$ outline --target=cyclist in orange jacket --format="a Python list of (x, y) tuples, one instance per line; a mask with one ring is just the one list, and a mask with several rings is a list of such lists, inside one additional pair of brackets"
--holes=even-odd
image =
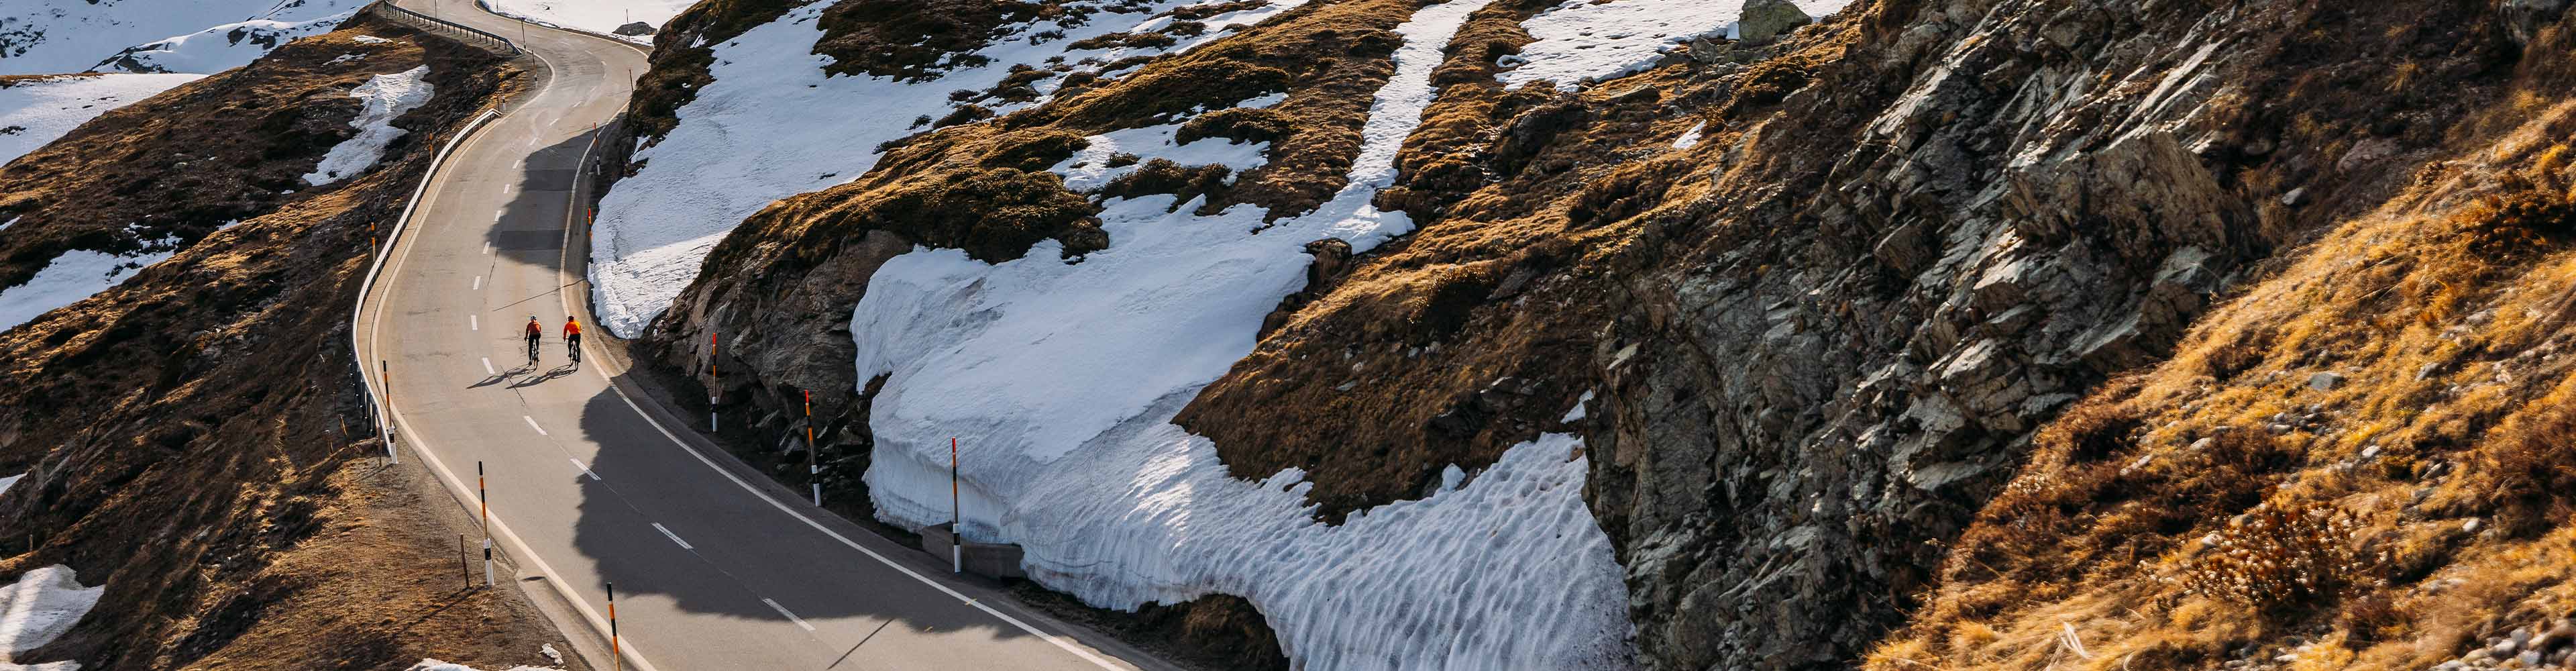
[(565, 341), (569, 355), (577, 362), (580, 358), (581, 328), (576, 318), (568, 315), (562, 329), (562, 335)]

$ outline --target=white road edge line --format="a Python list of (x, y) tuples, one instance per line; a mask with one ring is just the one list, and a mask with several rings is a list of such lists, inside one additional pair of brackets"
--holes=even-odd
[(535, 430), (541, 435), (550, 435), (529, 416), (523, 414), (523, 418), (531, 428)]
[(651, 525), (661, 533), (685, 550), (695, 550), (692, 546), (660, 523), (656, 522)]
[(809, 632), (815, 632), (816, 628), (772, 599), (768, 598), (761, 598), (762, 602), (791, 621), (799, 627)]
[(588, 467), (578, 460), (568, 458), (569, 461), (580, 471), (594, 481), (599, 481), (602, 479), (594, 473)]

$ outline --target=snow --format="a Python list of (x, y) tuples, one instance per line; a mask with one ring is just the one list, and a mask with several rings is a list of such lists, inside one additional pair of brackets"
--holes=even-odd
[[(1347, 187), (1312, 213), (1263, 225), (1261, 209), (1243, 204), (1203, 218), (1169, 195), (1107, 199), (1099, 217), (1113, 244), (1075, 264), (1062, 262), (1058, 242), (1042, 241), (1021, 258), (989, 266), (953, 249), (918, 249), (890, 260), (875, 273), (851, 318), (859, 379), (890, 376), (871, 404), (874, 456), (866, 476), (880, 519), (911, 528), (949, 520), (949, 438), (960, 439), (964, 536), (1022, 544), (1031, 577), (1097, 606), (1125, 609), (1225, 592), (1250, 599), (1270, 622), (1296, 667), (1324, 669), (1461, 668), (1619, 668), (1627, 665), (1626, 593), (1619, 565), (1580, 496), (1587, 467), (1576, 436), (1553, 433), (1514, 447), (1481, 474), (1445, 468), (1440, 492), (1355, 513), (1338, 527), (1316, 523), (1302, 472), (1290, 468), (1257, 483), (1231, 478), (1211, 442), (1170, 423), (1180, 407), (1252, 349), (1263, 316), (1304, 284), (1307, 241), (1338, 236), (1362, 252), (1413, 228), (1404, 214), (1376, 211), (1369, 200), (1396, 177), (1395, 156), (1435, 94), (1430, 76), (1459, 25), (1490, 0), (1455, 0), (1421, 9), (1403, 26), (1395, 73), (1374, 98)], [(1156, 145), (1166, 126), (1105, 138), (1149, 160), (1160, 156), (1249, 160), (1221, 140)]]
[[(677, 112), (678, 127), (634, 156), (646, 164), (636, 175), (621, 180), (602, 201), (592, 243), (590, 275), (599, 322), (618, 336), (635, 337), (693, 280), (712, 246), (743, 220), (777, 199), (826, 188), (860, 177), (879, 160), (875, 146), (926, 129), (913, 126), (916, 117), (940, 118), (951, 112), (950, 91), (992, 89), (1016, 63), (1045, 67), (1047, 57), (1063, 56), (1070, 63), (1098, 57), (1100, 64), (1129, 56), (1184, 51), (1220, 37), (1228, 26), (1255, 22), (1303, 4), (1306, 0), (1274, 0), (1269, 6), (1208, 17), (1206, 33), (1165, 49), (1067, 50), (1068, 44), (1104, 34), (1157, 27), (1171, 21), (1160, 13), (1203, 0), (1147, 0), (1130, 9), (1094, 12), (1083, 26), (1066, 28), (1051, 20), (1011, 26), (974, 54), (991, 60), (987, 66), (951, 68), (926, 81), (907, 82), (869, 75), (826, 77), (821, 69), (829, 59), (811, 52), (823, 33), (814, 20), (830, 3), (809, 4), (713, 48), (712, 82)], [(1073, 0), (1072, 6), (1121, 7), (1119, 0)], [(1064, 37), (1031, 41), (1051, 30), (1063, 30)], [(1054, 90), (1053, 79), (1034, 85), (1041, 92)], [(995, 108), (1004, 114), (1028, 104), (1010, 104)]]
[(27, 474), (25, 473), (15, 475), (0, 477), (0, 493), (4, 493)]
[[(113, 68), (115, 57), (130, 47), (188, 36), (199, 36), (216, 27), (245, 26), (261, 21), (294, 24), (344, 14), (365, 5), (365, 0), (302, 0), (288, 3), (279, 0), (8, 0), (0, 14), (0, 74), (49, 74)], [(230, 42), (227, 32), (212, 35), (214, 42)], [(205, 75), (221, 69), (192, 71)]]
[(645, 44), (651, 44), (652, 35), (634, 36), (612, 35), (613, 29), (630, 22), (641, 21), (660, 29), (671, 17), (693, 5), (696, 0), (485, 0), (494, 13), (531, 20), (544, 24), (581, 30)]
[(372, 167), (380, 160), (387, 145), (408, 132), (390, 125), (390, 121), (431, 100), (433, 87), (421, 79), (429, 70), (424, 65), (401, 73), (376, 75), (366, 83), (352, 89), (349, 95), (362, 101), (362, 111), (349, 124), (360, 132), (334, 146), (317, 165), (314, 172), (303, 176), (305, 183), (320, 186), (357, 175)]
[(1686, 150), (1696, 146), (1702, 140), (1704, 131), (1706, 127), (1706, 121), (1695, 125), (1676, 138), (1672, 146), (1679, 150)]
[[(1562, 91), (1576, 91), (1583, 85), (1621, 78), (1650, 68), (1668, 51), (1695, 36), (1724, 31), (1730, 35), (1742, 12), (1743, 0), (1614, 0), (1595, 4), (1597, 0), (1567, 0), (1526, 20), (1522, 25), (1535, 40), (1521, 48), (1517, 58), (1507, 56), (1502, 64), (1518, 66), (1498, 74), (1497, 78), (1513, 89), (1540, 80), (1552, 81)], [(1850, 0), (1794, 0), (1794, 4), (1811, 16), (1821, 16), (1841, 10)]]
[(80, 667), (75, 662), (59, 662), (37, 665), (18, 665), (13, 661), (15, 656), (51, 642), (69, 630), (95, 605), (103, 593), (104, 586), (84, 587), (79, 584), (74, 569), (58, 564), (27, 571), (13, 584), (0, 588), (0, 666), (46, 671), (72, 671)]
[[(425, 658), (410, 667), (405, 671), (481, 671), (465, 665), (445, 662), (430, 658)], [(515, 666), (505, 671), (560, 671), (562, 670), (549, 667)]]
[(1573, 407), (1560, 418), (1560, 423), (1569, 423), (1578, 421), (1587, 417), (1587, 407), (1596, 395), (1594, 391), (1586, 390), (1577, 400)]
[(0, 164), (4, 164), (57, 139), (98, 115), (199, 78), (200, 75), (138, 74), (111, 74), (92, 76), (70, 76), (23, 82), (0, 90)]
[(370, 35), (358, 35), (351, 38), (354, 41), (364, 44), (375, 44), (393, 42), (389, 39)]
[(301, 37), (329, 32), (354, 16), (357, 10), (352, 10), (304, 21), (261, 19), (212, 26), (202, 30), (132, 47), (99, 64), (101, 69), (162, 73), (214, 73), (245, 65), (266, 54), (269, 49)]
[(0, 289), (0, 331), (18, 327), (51, 310), (72, 304), (115, 286), (145, 267), (175, 255), (177, 244), (155, 245), (160, 251), (150, 251), (134, 256), (121, 256), (86, 250), (69, 251), (57, 256), (25, 284)]

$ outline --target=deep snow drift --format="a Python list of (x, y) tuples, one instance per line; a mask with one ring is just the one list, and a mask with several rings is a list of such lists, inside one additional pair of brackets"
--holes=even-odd
[(108, 111), (143, 99), (173, 87), (198, 79), (201, 75), (137, 74), (112, 74), (92, 76), (68, 76), (21, 83), (0, 90), (0, 164), (4, 164), (59, 138), (91, 119)]
[[(541, 23), (606, 35), (623, 24), (634, 21), (644, 22), (659, 29), (672, 17), (694, 4), (696, 0), (485, 0), (493, 12), (506, 16), (530, 19)], [(613, 36), (650, 45), (652, 35), (638, 36)]]
[[(890, 375), (870, 409), (876, 444), (867, 478), (880, 518), (912, 528), (949, 519), (948, 439), (961, 439), (965, 535), (1023, 544), (1032, 577), (1096, 605), (1120, 609), (1223, 592), (1248, 598), (1265, 614), (1295, 664), (1318, 669), (1615, 668), (1627, 665), (1626, 590), (1609, 544), (1580, 496), (1587, 467), (1573, 435), (1550, 435), (1513, 447), (1496, 465), (1471, 479), (1453, 466), (1435, 495), (1354, 513), (1339, 527), (1318, 524), (1295, 468), (1256, 483), (1230, 478), (1212, 443), (1169, 423), (1182, 405), (1252, 349), (1263, 316), (1304, 283), (1306, 242), (1330, 235), (1364, 251), (1413, 228), (1405, 214), (1377, 211), (1369, 200), (1396, 177), (1395, 156), (1435, 93), (1429, 77), (1458, 26), (1488, 0), (1458, 0), (1422, 9), (1403, 26), (1395, 73), (1373, 102), (1347, 188), (1314, 212), (1261, 227), (1262, 210), (1240, 205), (1206, 218), (1167, 195), (1108, 200), (1100, 217), (1114, 244), (1071, 265), (1059, 260), (1058, 242), (1044, 241), (1017, 260), (987, 266), (954, 249), (919, 249), (890, 260), (874, 275), (852, 318), (859, 379)], [(1125, 151), (1187, 163), (1232, 154), (1220, 139), (1173, 147), (1150, 142), (1170, 128), (1112, 132)]]
[[(823, 33), (814, 20), (830, 3), (809, 4), (714, 48), (713, 81), (677, 112), (680, 124), (664, 138), (634, 155), (647, 165), (637, 174), (619, 181), (602, 202), (592, 241), (590, 271), (598, 320), (619, 337), (636, 337), (694, 277), (706, 255), (725, 234), (771, 201), (836, 185), (859, 177), (878, 161), (877, 145), (927, 129), (915, 119), (948, 115), (950, 91), (991, 89), (1017, 64), (1044, 65), (1047, 57), (1108, 62), (1133, 56), (1182, 51), (1221, 37), (1228, 26), (1251, 23), (1302, 4), (1303, 0), (1275, 0), (1271, 5), (1207, 17), (1204, 35), (1164, 48), (1069, 49), (1069, 44), (1100, 35), (1158, 27), (1173, 19), (1156, 15), (1200, 0), (1152, 0), (1131, 11), (1094, 13), (1083, 27), (1062, 28), (1050, 20), (1011, 27), (975, 54), (992, 60), (987, 66), (955, 68), (929, 81), (907, 82), (876, 76), (825, 77), (827, 58), (811, 52)], [(1035, 36), (1061, 29), (1064, 35), (1030, 43)], [(996, 107), (998, 114), (1028, 107), (1030, 103)], [(1122, 5), (1105, 0), (1089, 0), (1072, 4)], [(1041, 93), (1053, 91), (1052, 79), (1036, 86)]]
[[(79, 72), (101, 67), (130, 47), (172, 39), (179, 36), (195, 36), (214, 27), (264, 21), (295, 24), (347, 13), (365, 4), (364, 0), (9, 0), (0, 6), (0, 74), (46, 74)], [(211, 36), (217, 41), (226, 41), (229, 31)], [(196, 72), (204, 75), (232, 66)]]
[[(1696, 36), (1723, 31), (1731, 38), (1744, 4), (1743, 0), (1621, 0), (1599, 4), (1594, 0), (1568, 0), (1525, 21), (1522, 25), (1536, 41), (1522, 47), (1519, 55), (1506, 57), (1506, 64), (1517, 64), (1497, 77), (1514, 88), (1543, 79), (1566, 91), (1644, 71), (1670, 50)], [(1796, 0), (1792, 2), (1813, 18), (1841, 10), (1850, 0)]]
[(72, 671), (80, 667), (75, 662), (58, 662), (36, 665), (17, 665), (14, 661), (15, 656), (51, 642), (65, 633), (93, 608), (103, 593), (104, 586), (82, 587), (72, 569), (61, 564), (26, 571), (16, 583), (0, 588), (0, 666), (38, 671)]
[(374, 166), (381, 159), (387, 145), (408, 132), (391, 125), (391, 121), (429, 101), (433, 95), (433, 87), (423, 80), (429, 69), (424, 65), (401, 73), (375, 75), (366, 83), (352, 89), (349, 96), (362, 100), (362, 110), (350, 123), (359, 133), (334, 146), (317, 165), (314, 172), (303, 176), (305, 183), (318, 186), (355, 176)]

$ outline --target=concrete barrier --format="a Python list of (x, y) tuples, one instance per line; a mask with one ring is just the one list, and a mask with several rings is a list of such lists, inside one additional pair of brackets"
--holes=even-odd
[[(969, 541), (964, 546), (962, 564), (966, 572), (990, 578), (1026, 578), (1022, 566), (1023, 550), (1015, 544), (978, 543)], [(944, 561), (951, 557), (951, 547), (955, 540), (955, 535), (947, 523), (920, 529), (921, 548)]]

